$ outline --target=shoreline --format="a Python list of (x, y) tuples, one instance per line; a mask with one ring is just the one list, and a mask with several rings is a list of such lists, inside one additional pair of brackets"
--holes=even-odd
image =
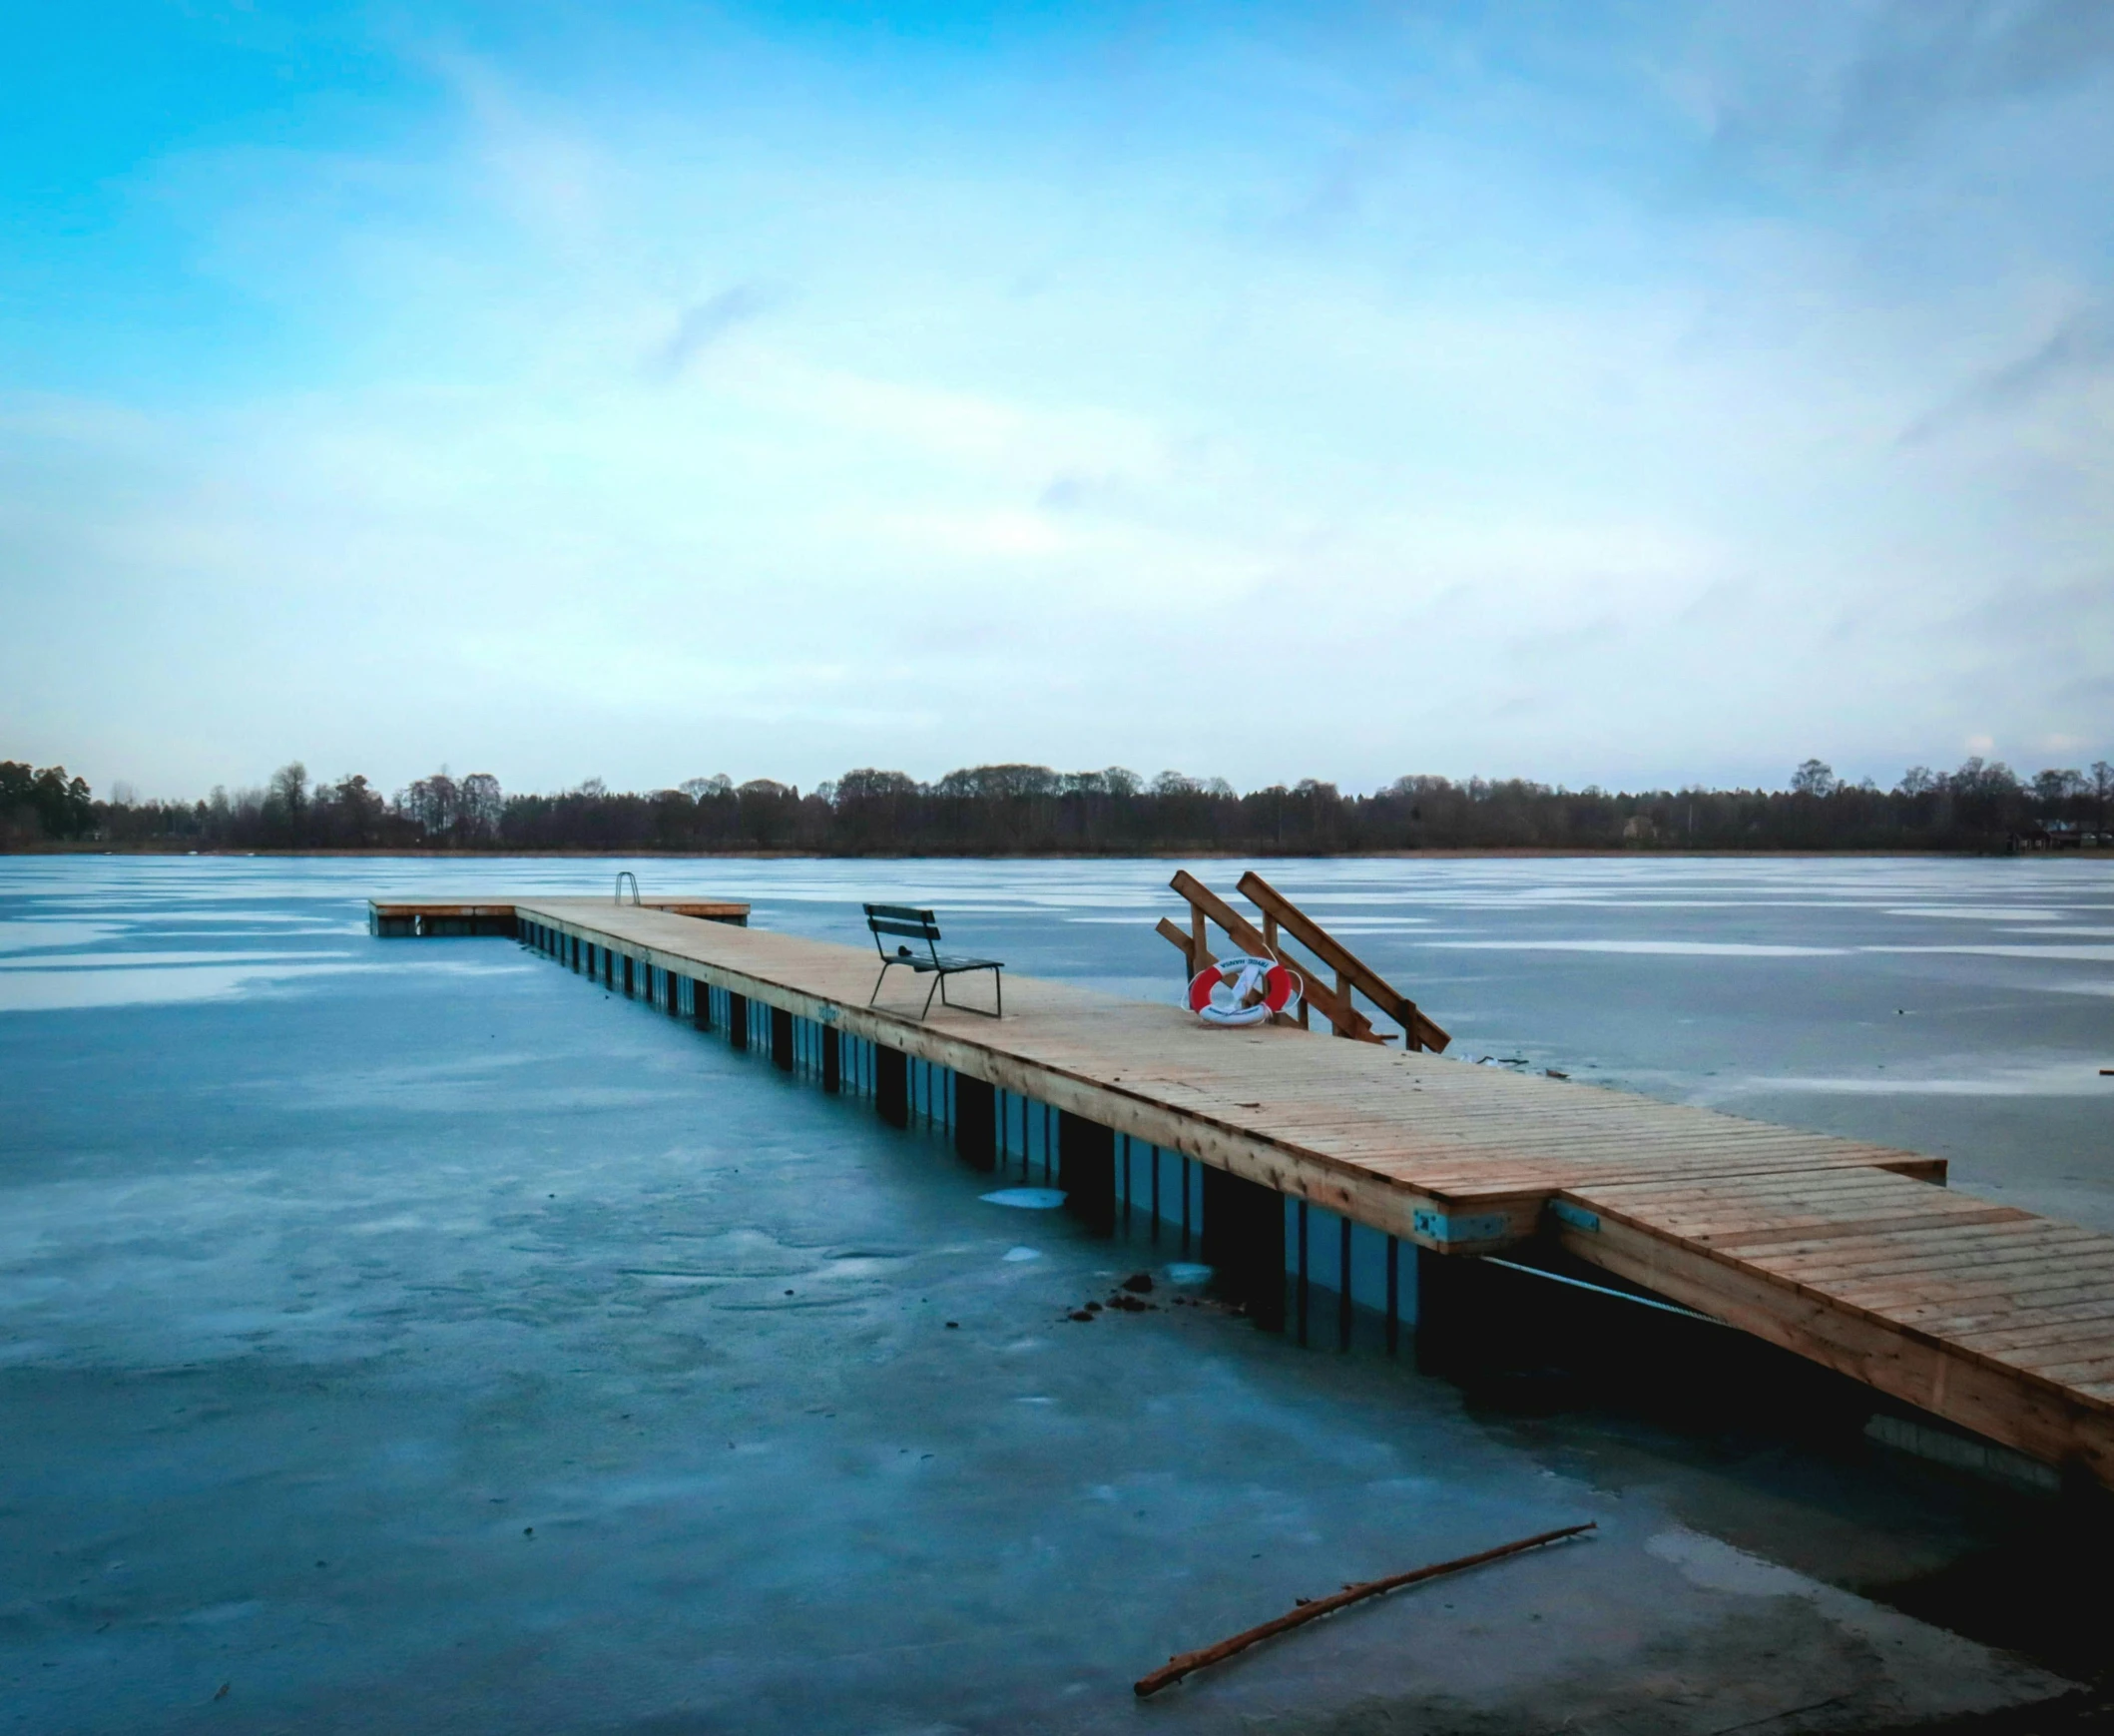
[(2055, 859), (2073, 856), (2084, 861), (2114, 861), (2114, 851), (2100, 849), (2072, 851), (1973, 849), (1835, 848), (1674, 849), (1636, 845), (1613, 847), (1480, 847), (1313, 852), (1180, 845), (1129, 851), (1009, 852), (939, 851), (828, 853), (800, 850), (686, 851), (650, 847), (584, 850), (406, 850), (399, 848), (303, 847), (245, 849), (51, 843), (0, 849), (0, 858), (80, 857), (265, 859), (362, 859), (447, 862), (544, 860), (791, 861), (982, 861), (989, 862), (1186, 860), (1219, 861), (1701, 859), (1732, 860), (1803, 859)]

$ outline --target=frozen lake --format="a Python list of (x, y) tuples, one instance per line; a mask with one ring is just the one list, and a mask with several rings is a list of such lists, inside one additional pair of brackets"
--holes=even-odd
[[(1674, 1658), (1690, 1687), (1652, 1728), (1714, 1730), (1826, 1701), (1822, 1722), (1865, 1723), (2044, 1692), (2046, 1681), (1977, 1642), (2020, 1637), (1927, 1589), (2045, 1523), (2032, 1509), (1874, 1453), (1816, 1451), (1757, 1427), (1692, 1430), (1590, 1406), (1530, 1417), (1494, 1411), (1381, 1358), (1302, 1352), (1202, 1308), (1070, 1326), (1063, 1312), (1161, 1254), (1092, 1239), (1061, 1213), (1003, 1210), (944, 1151), (494, 940), (372, 942), (363, 927), (369, 892), (600, 891), (632, 865), (648, 890), (748, 897), (757, 923), (861, 944), (860, 898), (931, 902), (962, 946), (1126, 994), (1173, 996), (1182, 965), (1150, 923), (1175, 908), (1166, 863), (468, 862), (49, 858), (0, 860), (0, 1046), (10, 1090), (0, 1141), (0, 1695), (16, 1729), (1106, 1729), (1149, 1717), (1204, 1728), (1332, 1728), (1373, 1708), (1533, 1723), (1559, 1702), (1583, 1729), (1633, 1706), (1638, 1674)], [(2066, 860), (1625, 860), (1275, 863), (1264, 869), (1452, 1030), (1455, 1057), (1491, 1059), (1947, 1155), (1957, 1187), (2114, 1230), (2114, 868)], [(1139, 1709), (1127, 1683), (1154, 1663), (1337, 1584), (1590, 1516), (1597, 1540), (1332, 1621)]]
[[(1454, 1057), (1516, 1057), (1590, 1080), (1805, 1127), (1885, 1141), (1950, 1157), (1955, 1185), (2114, 1231), (2114, 1083), (2097, 1072), (2114, 1062), (2114, 864), (2067, 858), (2016, 859), (1642, 859), (1280, 862), (1267, 872), (1452, 1030)], [(617, 862), (74, 858), (0, 860), (0, 1011), (293, 999), (346, 988), (372, 974), (519, 968), (486, 950), (409, 956), (365, 944), (364, 899), (377, 889), (429, 896), (482, 889), (599, 893), (612, 885)], [(650, 862), (632, 864), (651, 892), (708, 891), (753, 901), (757, 924), (863, 945), (859, 900), (902, 897), (941, 907), (951, 934), (1030, 973), (1071, 978), (1137, 997), (1176, 993), (1181, 962), (1150, 929), (1158, 914), (1181, 914), (1165, 862)], [(1202, 865), (1203, 877), (1229, 891), (1241, 865)]]

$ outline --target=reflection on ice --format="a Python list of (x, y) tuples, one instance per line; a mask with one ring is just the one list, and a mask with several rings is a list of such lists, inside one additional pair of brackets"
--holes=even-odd
[(1435, 940), (1427, 943), (1436, 949), (1527, 951), (1537, 950), (1684, 956), (1818, 957), (1843, 954), (1849, 948), (1787, 944), (1649, 939), (1546, 939), (1467, 940)]
[(1914, 918), (1981, 921), (2005, 923), (2036, 923), (2056, 921), (2068, 912), (2051, 908), (1989, 904), (1954, 904), (1889, 907), (1884, 913), (1891, 916)]
[[(241, 962), (160, 964), (131, 963), (72, 969), (73, 959), (10, 960), (0, 967), (0, 1013), (58, 1011), (121, 1006), (166, 1005), (220, 1000), (267, 990), (308, 977), (368, 971), (385, 966), (344, 953), (232, 954)], [(503, 955), (486, 963), (449, 959), (407, 961), (395, 967), (463, 974), (493, 974), (533, 968)], [(146, 953), (115, 956), (146, 959), (173, 955)]]
[(144, 951), (36, 954), (0, 960), (0, 971), (164, 967), (199, 964), (271, 962), (349, 957), (353, 955), (343, 950), (239, 952), (227, 951), (148, 950)]
[(2114, 946), (2083, 944), (2018, 944), (1882, 945), (1859, 948), (1868, 952), (1945, 954), (2040, 960), (2065, 960), (2114, 963)]
[(206, 1001), (236, 996), (250, 984), (367, 968), (355, 963), (255, 965), (243, 964), (134, 967), (91, 970), (41, 970), (0, 972), (0, 1012), (26, 1012)]
[(2054, 1096), (2107, 1097), (2110, 1081), (2099, 1076), (2092, 1058), (2084, 1057), (2068, 1062), (2051, 1062), (2030, 1066), (1966, 1067), (1945, 1075), (1889, 1071), (1865, 1075), (1758, 1077), (1746, 1081), (1742, 1090), (1861, 1095), (1913, 1095), (1987, 1097), (2039, 1097)]
[(37, 919), (0, 919), (0, 952), (15, 952), (58, 948), (95, 943), (112, 937), (121, 931), (117, 925), (108, 923)]

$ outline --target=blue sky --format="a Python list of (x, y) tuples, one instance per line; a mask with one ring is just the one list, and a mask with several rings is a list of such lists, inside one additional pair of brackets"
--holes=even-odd
[(520, 788), (768, 775), (806, 786), (858, 764), (913, 772), (1012, 759), (1369, 788), (1405, 772), (1517, 774), (1576, 784), (1780, 783), (1810, 753), (1853, 778), (1992, 753), (2027, 771), (2114, 756), (2113, 9), (2096, 0), (1346, 7), (244, 6), (17, 8), (0, 84), (0, 751), (166, 796), (257, 780), (286, 758), (396, 786), (442, 763)]

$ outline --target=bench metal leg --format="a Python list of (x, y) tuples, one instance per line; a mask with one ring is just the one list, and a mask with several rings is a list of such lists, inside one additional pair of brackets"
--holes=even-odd
[[(976, 968), (991, 968), (994, 976), (994, 993), (997, 1011), (987, 1012), (983, 1009), (950, 1001), (944, 990), (946, 977), (951, 974), (968, 972), (941, 972), (938, 985), (941, 1004), (952, 1010), (966, 1010), (978, 1015), (1002, 1019), (1002, 966), (980, 966)], [(930, 1000), (928, 995), (928, 1009)]]
[[(1002, 983), (1002, 966), (977, 966), (992, 969), (994, 978), (995, 1012), (952, 1001), (945, 990), (949, 975), (969, 973), (962, 971), (933, 971), (934, 981), (919, 1015), (920, 1022), (925, 1021), (936, 996), (941, 1005), (951, 1010), (969, 1011), (979, 1016), (1003, 1018)], [(903, 960), (889, 959), (884, 961), (868, 1001), (869, 1007), (875, 1003), (884, 984), (887, 970)]]

